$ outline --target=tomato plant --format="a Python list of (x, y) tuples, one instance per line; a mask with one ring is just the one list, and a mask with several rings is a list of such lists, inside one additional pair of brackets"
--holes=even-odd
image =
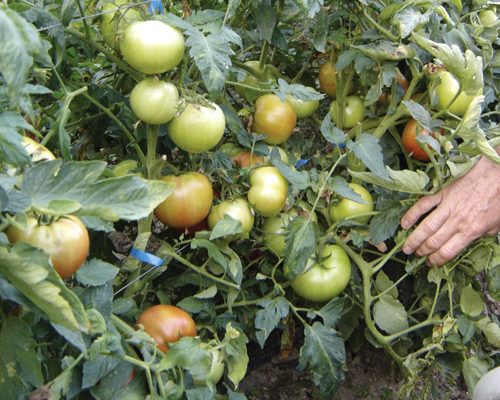
[(32, 139), (26, 136), (22, 138), (23, 145), (26, 151), (31, 158), (33, 162), (41, 161), (54, 160), (55, 158), (54, 154), (44, 146)]
[(166, 199), (155, 208), (155, 214), (160, 221), (169, 226), (175, 228), (189, 228), (202, 222), (207, 216), (212, 206), (213, 196), (213, 190), (210, 181), (202, 174), (198, 172), (189, 172), (178, 176), (173, 175), (162, 177), (163, 181), (175, 184), (175, 190)]
[(345, 100), (345, 107), (339, 107), (339, 104), (337, 100), (331, 101), (330, 107), (331, 117), (332, 121), (340, 127), (349, 129), (353, 127), (364, 119), (365, 107), (362, 99), (358, 96), (348, 96)]
[(305, 272), (300, 275), (292, 281), (291, 285), (293, 289), (298, 295), (307, 300), (314, 302), (325, 302), (340, 294), (347, 286), (349, 282), (351, 273), (351, 267), (349, 258), (347, 254), (340, 246), (331, 244), (323, 247), (320, 252), (317, 259), (311, 258), (308, 262)]
[(336, 86), (337, 72), (335, 66), (332, 62), (326, 62), (322, 64), (319, 70), (319, 75), (318, 75), (320, 90), (332, 98), (336, 98)]
[[(439, 111), (448, 110), (449, 112), (458, 116), (463, 116), (466, 112), (475, 95), (470, 95), (460, 90), (460, 83), (449, 71), (440, 71), (431, 77), (431, 82), (429, 92), (432, 106)], [(482, 94), (478, 92), (477, 95)]]
[(129, 24), (125, 29), (120, 44), (120, 48), (124, 58), (128, 64), (137, 70), (145, 74), (160, 74), (175, 68), (182, 60), (184, 56), (184, 38), (181, 32), (174, 28), (160, 21), (152, 20), (146, 21), (136, 21)]
[(267, 135), (266, 143), (271, 144), (281, 144), (288, 140), (292, 134), (296, 125), (297, 115), (290, 104), (282, 101), (277, 95), (271, 94), (267, 94), (258, 98), (255, 104), (255, 109), (253, 119), (252, 129), (254, 132)]
[(142, 325), (147, 333), (155, 340), (159, 349), (166, 353), (168, 349), (169, 344), (178, 340), (182, 337), (196, 335), (196, 324), (190, 315), (182, 309), (173, 305), (159, 304), (145, 309), (137, 319), (137, 326)]
[(260, 69), (260, 61), (255, 60), (244, 61), (245, 66), (251, 69), (252, 72), (246, 71), (243, 78), (238, 82), (246, 86), (236, 86), (236, 91), (248, 101), (253, 101), (258, 97), (262, 95), (264, 91), (270, 90), (269, 82), (270, 82), (276, 79), (275, 73), (270, 65), (265, 65), (263, 69)]
[(28, 217), (25, 228), (23, 229), (13, 225), (8, 228), (7, 235), (11, 243), (24, 242), (29, 244), (43, 251), (49, 255), (51, 264), (60, 276), (64, 279), (71, 277), (83, 264), (88, 255), (90, 242), (88, 232), (85, 226), (80, 219), (74, 216), (66, 216), (57, 219), (51, 223), (45, 224), (39, 223), (35, 217)]
[(491, 27), (495, 25), (498, 20), (498, 17), (496, 13), (493, 9), (484, 9), (486, 10), (481, 10), (479, 13), (479, 17), (481, 24), (485, 26), (486, 27)]
[(250, 189), (247, 195), (249, 202), (258, 214), (269, 217), (277, 215), (283, 208), (285, 204), (288, 190), (288, 183), (276, 167), (270, 166), (256, 168), (252, 171), (250, 179)]
[(254, 212), (246, 200), (242, 198), (237, 198), (230, 200), (225, 200), (212, 207), (208, 216), (207, 220), (209, 228), (213, 229), (218, 222), (223, 219), (225, 215), (227, 215), (241, 223), (243, 237), (251, 231), (254, 223)]
[(264, 164), (265, 162), (264, 157), (254, 154), (250, 151), (244, 150), (232, 156), (232, 160), (240, 167), (243, 168), (247, 168), (254, 165), (260, 164)]
[(156, 125), (162, 124), (171, 120), (177, 112), (179, 100), (178, 93), (176, 86), (170, 83), (155, 79), (150, 78), (146, 78), (135, 86), (131, 93), (130, 98), (131, 107), (137, 117), (142, 121), (149, 124)]
[(168, 130), (171, 140), (181, 149), (190, 153), (200, 153), (211, 149), (218, 144), (224, 134), (225, 126), (225, 119), (224, 114), (219, 106), (213, 102), (206, 105), (187, 104), (179, 115), (175, 116), (170, 122), (168, 126)]
[(342, 198), (338, 203), (334, 203), (329, 209), (329, 215), (332, 221), (339, 222), (348, 219), (352, 219), (357, 222), (362, 223), (367, 223), (370, 219), (372, 215), (364, 215), (372, 212), (374, 207), (372, 195), (364, 187), (356, 183), (349, 183), (349, 187), (357, 194), (361, 196), (361, 198), (364, 203), (357, 202), (347, 198)]
[(291, 105), (297, 116), (297, 118), (305, 118), (310, 116), (318, 109), (319, 105), (319, 100), (302, 100), (298, 99), (289, 93), (286, 97), (286, 101)]

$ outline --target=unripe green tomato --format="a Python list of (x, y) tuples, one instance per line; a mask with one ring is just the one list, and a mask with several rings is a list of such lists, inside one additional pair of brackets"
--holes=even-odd
[(429, 92), (432, 107), (436, 110), (439, 111), (446, 109), (451, 113), (458, 116), (463, 116), (466, 112), (469, 106), (476, 95), (480, 95), (482, 93), (482, 89), (475, 95), (468, 95), (462, 91), (454, 102), (448, 107), (448, 105), (456, 95), (460, 89), (460, 83), (449, 71), (440, 71), (432, 78)]
[(273, 166), (257, 167), (252, 173), (250, 179), (250, 189), (247, 195), (248, 200), (258, 214), (269, 217), (277, 215), (283, 208), (286, 201), (288, 190), (288, 182), (277, 168)]
[(340, 121), (340, 111), (338, 100), (332, 101), (330, 105), (331, 118), (334, 123), (340, 128), (344, 129), (348, 129), (353, 128), (356, 124), (360, 122), (364, 119), (365, 107), (362, 99), (358, 96), (353, 95), (351, 96), (347, 96), (345, 100), (344, 117), (342, 127)]
[(135, 5), (128, 0), (109, 0), (104, 3), (102, 9), (103, 14), (101, 18), (100, 30), (104, 40), (107, 45), (117, 51), (121, 48), (119, 43), (120, 33), (125, 27), (133, 21), (142, 19), (137, 6), (126, 7), (126, 6)]
[(307, 300), (314, 302), (325, 302), (340, 294), (347, 286), (350, 280), (351, 270), (350, 260), (346, 252), (340, 246), (331, 244), (323, 247), (317, 260), (310, 258), (305, 272), (292, 281), (291, 286), (298, 295)]
[(305, 118), (310, 116), (318, 109), (319, 105), (319, 100), (309, 100), (309, 101), (297, 99), (297, 98), (290, 94), (286, 94), (286, 101), (291, 105), (295, 112), (298, 118)]
[(176, 29), (160, 21), (154, 20), (136, 21), (129, 24), (125, 29), (120, 45), (121, 52), (126, 62), (135, 69), (145, 74), (160, 74), (173, 69), (181, 62), (184, 56), (185, 43), (182, 33)]
[(247, 201), (241, 197), (236, 199), (228, 200), (223, 201), (217, 205), (213, 206), (207, 218), (207, 222), (210, 229), (213, 229), (219, 221), (223, 219), (225, 214), (241, 222), (242, 231), (241, 235), (229, 238), (231, 239), (236, 239), (240, 237), (246, 237), (253, 227), (254, 221), (254, 212)]
[(339, 222), (348, 218), (360, 223), (367, 223), (370, 219), (372, 215), (365, 215), (357, 217), (359, 215), (365, 214), (373, 211), (374, 207), (373, 199), (370, 193), (362, 186), (356, 183), (349, 183), (349, 187), (355, 192), (361, 196), (361, 197), (366, 203), (364, 204), (356, 202), (347, 198), (343, 198), (337, 203), (333, 205), (329, 208), (329, 216), (333, 222)]
[(191, 104), (187, 104), (181, 113), (173, 118), (169, 123), (168, 128), (170, 137), (175, 144), (182, 150), (192, 153), (199, 153), (210, 150), (217, 145), (222, 138), (225, 130), (225, 117), (223, 112), (219, 106), (215, 103), (211, 103), (206, 106)]
[(490, 9), (486, 9), (479, 12), (479, 17), (482, 25), (486, 27), (491, 27), (495, 25), (498, 19), (498, 18), (494, 10)]
[[(263, 240), (267, 247), (280, 257), (283, 257), (285, 253), (285, 242), (288, 224), (299, 214), (296, 209), (292, 209), (289, 211), (273, 217), (267, 218), (262, 227), (263, 233)], [(310, 219), (313, 221), (317, 221), (317, 217), (315, 213), (310, 213)]]
[(168, 122), (174, 117), (178, 110), (179, 98), (177, 89), (174, 84), (151, 78), (146, 78), (135, 86), (131, 93), (130, 98), (131, 107), (136, 116), (142, 121), (148, 124), (155, 125), (159, 125)]

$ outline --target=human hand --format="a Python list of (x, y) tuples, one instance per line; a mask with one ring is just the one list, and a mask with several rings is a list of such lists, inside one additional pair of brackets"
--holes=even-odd
[(431, 211), (418, 225), (407, 239), (403, 247), (403, 252), (408, 255), (415, 252), (419, 256), (428, 256), (428, 262), (432, 265), (441, 265), (452, 259), (474, 240), (485, 235), (493, 235), (500, 232), (500, 166), (483, 156), (470, 171), (434, 195), (422, 197), (406, 212), (401, 221), (402, 228), (407, 229), (411, 227), (425, 214)]

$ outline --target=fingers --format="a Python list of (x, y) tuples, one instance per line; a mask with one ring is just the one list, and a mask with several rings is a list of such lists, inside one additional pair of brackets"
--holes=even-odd
[[(449, 212), (447, 208), (437, 208), (419, 224), (415, 230), (410, 235), (407, 239), (402, 249), (405, 254), (411, 254), (421, 247), (426, 241), (431, 240), (427, 245), (428, 247), (434, 249), (440, 246), (451, 237), (453, 236), (456, 230), (456, 226), (452, 224), (445, 224), (445, 223), (449, 216)], [(444, 229), (437, 238), (433, 238), (434, 234), (442, 228)], [(424, 254), (416, 253), (420, 255), (426, 255)]]
[(460, 252), (463, 249), (473, 240), (469, 237), (460, 232), (459, 232), (452, 237), (436, 251), (428, 256), (428, 260), (431, 266), (439, 266), (451, 260), (457, 256)]
[(414, 225), (420, 218), (422, 216), (433, 208), (440, 204), (442, 197), (442, 192), (431, 196), (425, 196), (420, 199), (406, 212), (401, 221), (401, 225), (403, 229), (407, 229)]

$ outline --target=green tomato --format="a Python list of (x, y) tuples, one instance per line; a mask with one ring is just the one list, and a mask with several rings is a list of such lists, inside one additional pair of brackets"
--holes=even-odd
[(135, 5), (128, 0), (109, 0), (104, 3), (102, 9), (103, 14), (101, 18), (100, 30), (104, 40), (107, 45), (117, 51), (120, 49), (120, 44), (119, 40), (121, 31), (133, 21), (141, 19), (141, 15), (138, 9), (137, 4)]
[(211, 103), (207, 106), (192, 104), (187, 104), (180, 114), (174, 117), (170, 122), (168, 126), (169, 135), (173, 142), (181, 149), (190, 153), (200, 153), (209, 150), (217, 145), (223, 136), (225, 128), (225, 117), (220, 107), (216, 103)]
[(238, 198), (236, 199), (223, 201), (217, 205), (213, 206), (207, 218), (207, 222), (210, 229), (213, 229), (219, 221), (223, 219), (225, 214), (239, 221), (240, 221), (242, 229), (242, 235), (231, 237), (231, 239), (236, 239), (240, 237), (246, 237), (253, 227), (254, 221), (254, 213), (248, 202), (242, 198)]
[(338, 127), (348, 129), (353, 128), (356, 124), (360, 122), (364, 119), (365, 107), (362, 99), (358, 96), (353, 95), (351, 96), (347, 96), (345, 100), (345, 107), (343, 110), (343, 124), (341, 124), (341, 110), (339, 106), (338, 100), (332, 101), (329, 109), (331, 113), (331, 119)]
[(248, 200), (258, 214), (269, 217), (277, 215), (283, 208), (286, 201), (288, 190), (288, 182), (275, 166), (266, 166), (257, 168), (253, 171), (250, 177), (250, 189), (247, 195)]
[(498, 18), (494, 10), (490, 9), (486, 9), (479, 12), (479, 17), (482, 25), (486, 27), (491, 27), (495, 25), (498, 19)]
[(430, 95), (431, 105), (435, 110), (440, 111), (446, 109), (451, 113), (458, 116), (463, 116), (466, 112), (474, 97), (481, 94), (483, 90), (481, 90), (475, 95), (469, 95), (462, 91), (454, 102), (449, 106), (448, 106), (460, 89), (460, 83), (449, 71), (439, 71), (432, 77), (429, 91)]
[(174, 84), (151, 78), (146, 78), (135, 86), (130, 95), (130, 101), (131, 107), (136, 116), (142, 121), (148, 124), (155, 125), (163, 124), (171, 120), (177, 114), (179, 99), (177, 88)]
[(362, 186), (356, 183), (349, 183), (349, 187), (356, 193), (366, 202), (365, 204), (354, 201), (347, 198), (343, 198), (337, 203), (333, 205), (329, 208), (329, 216), (333, 222), (339, 222), (349, 218), (359, 223), (367, 223), (370, 219), (372, 215), (362, 215), (372, 212), (374, 208), (373, 198), (369, 192)]
[(263, 233), (263, 241), (267, 247), (280, 257), (283, 257), (285, 253), (285, 249), (287, 229), (290, 222), (300, 214), (307, 213), (312, 221), (317, 221), (317, 217), (315, 213), (310, 213), (306, 210), (291, 209), (287, 212), (273, 217), (267, 218), (262, 227)]
[(297, 98), (290, 94), (287, 94), (286, 101), (291, 105), (295, 112), (298, 118), (305, 118), (310, 116), (318, 109), (319, 105), (319, 100), (311, 100), (309, 101), (297, 99)]
[(131, 66), (137, 70), (145, 74), (160, 74), (173, 69), (181, 62), (184, 56), (185, 43), (182, 33), (176, 29), (160, 21), (152, 20), (146, 21), (137, 21), (133, 22), (126, 27), (120, 44), (120, 48), (125, 61)]
[(321, 251), (318, 259), (311, 258), (308, 262), (305, 272), (292, 281), (291, 285), (293, 289), (300, 297), (313, 302), (325, 302), (340, 294), (347, 286), (349, 282), (351, 273), (351, 267), (349, 258), (347, 254), (340, 246), (331, 244), (323, 247)]

